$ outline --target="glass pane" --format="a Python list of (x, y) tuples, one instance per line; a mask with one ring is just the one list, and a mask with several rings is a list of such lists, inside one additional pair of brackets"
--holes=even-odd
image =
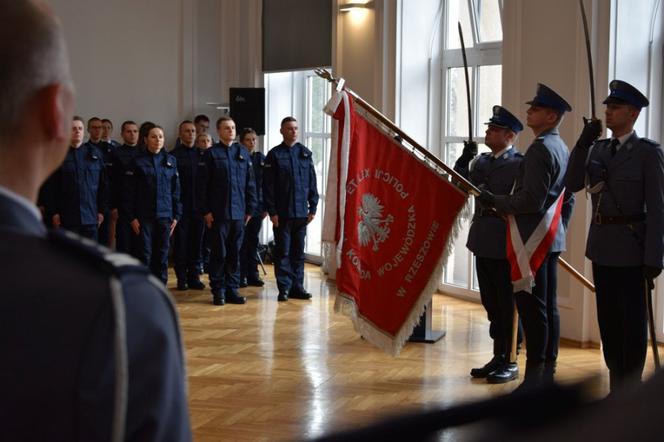
[[(447, 74), (448, 93), (447, 112), (448, 125), (447, 136), (458, 136), (467, 137), (469, 132), (468, 125), (468, 107), (464, 68), (449, 68)], [(473, 69), (469, 67), (469, 74), (471, 85), (471, 98), (472, 100), (473, 77)]]
[(454, 243), (454, 248), (448, 259), (445, 271), (445, 283), (462, 287), (467, 288), (470, 275), (469, 260), (469, 252), (465, 245), (466, 244), (470, 223), (465, 221)]
[(308, 110), (309, 115), (307, 119), (310, 123), (308, 130), (309, 132), (322, 133), (325, 131), (325, 124), (326, 114), (324, 114), (323, 109), (326, 103), (326, 94), (328, 87), (328, 82), (320, 77), (308, 77), (308, 88), (310, 95), (309, 102), (310, 106)]
[(317, 178), (317, 186), (319, 193), (323, 193), (324, 165), (324, 157), (327, 153), (325, 148), (327, 143), (325, 139), (321, 138), (311, 138), (311, 137), (307, 139), (307, 145), (313, 153), (313, 160)]
[(500, 7), (499, 0), (474, 0), (475, 2), (476, 13), (478, 21), (479, 37), (479, 42), (498, 41), (502, 41), (502, 26), (500, 14)]
[(322, 238), (322, 222), (324, 210), (324, 201), (321, 200), (318, 206), (316, 216), (308, 226), (307, 231), (305, 253), (316, 256), (322, 256), (322, 246), (321, 242)]
[[(502, 101), (502, 65), (491, 65), (489, 66), (479, 66), (479, 100), (476, 111), (478, 114), (480, 123), (487, 122), (492, 115), (492, 109), (494, 105), (500, 105)], [(481, 123), (475, 132), (483, 134), (484, 130)]]
[(448, 11), (447, 30), (447, 49), (460, 49), (461, 47), (458, 29), (458, 22), (461, 21), (465, 47), (468, 48), (474, 46), (470, 18), (467, 0), (451, 0), (447, 2)]

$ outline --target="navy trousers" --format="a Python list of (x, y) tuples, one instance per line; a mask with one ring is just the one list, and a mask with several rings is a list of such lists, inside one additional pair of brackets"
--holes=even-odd
[(487, 312), (487, 316), (490, 323), (489, 333), (494, 342), (494, 355), (509, 355), (511, 347), (512, 328), (515, 302), (512, 283), (510, 277), (510, 265), (508, 259), (495, 259), (476, 256), (476, 269), (482, 303)]
[(244, 236), (240, 253), (240, 277), (252, 280), (260, 279), (258, 269), (259, 261), (257, 255), (257, 250), (259, 242), (259, 235), (262, 225), (262, 216), (256, 216), (251, 218), (245, 227)]
[(275, 241), (275, 250), (274, 254), (275, 274), (279, 293), (300, 292), (304, 291), (303, 287), (304, 271), (304, 251), (307, 222), (307, 218), (294, 218), (290, 219), (279, 219), (279, 226), (273, 229)]
[(645, 295), (645, 282), (641, 266), (625, 267), (614, 267), (604, 266), (593, 263), (593, 273), (596, 290), (598, 320), (605, 362), (610, 372), (611, 391), (627, 381), (640, 381), (645, 364), (647, 348), (647, 307)]
[(525, 292), (519, 292), (515, 294), (516, 303), (525, 334), (526, 341), (527, 359), (529, 364), (539, 364), (548, 361), (553, 362), (557, 359), (560, 332), (559, 327), (559, 316), (557, 306), (556, 282), (557, 274), (557, 259), (560, 253), (548, 253), (535, 276), (535, 285), (532, 290), (532, 294)]
[(240, 275), (239, 268), (239, 252), (242, 241), (244, 226), (243, 220), (215, 221), (212, 226), (211, 251), (209, 266), (209, 274), (211, 289), (212, 293), (220, 295), (230, 293), (238, 294), (239, 282)]
[(199, 279), (199, 269), (202, 264), (201, 251), (204, 229), (205, 225), (202, 216), (190, 215), (186, 215), (179, 220), (174, 233), (174, 261), (175, 271), (178, 281), (182, 281), (187, 282)]
[(165, 284), (167, 284), (168, 276), (168, 259), (170, 231), (172, 220), (167, 218), (159, 218), (157, 219), (139, 219), (140, 225), (140, 231), (138, 236), (140, 259), (150, 269), (152, 273)]

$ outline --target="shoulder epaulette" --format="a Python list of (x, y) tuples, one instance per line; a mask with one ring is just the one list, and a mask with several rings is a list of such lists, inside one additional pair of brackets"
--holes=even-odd
[(641, 141), (645, 142), (654, 146), (659, 146), (659, 143), (651, 139), (647, 138), (641, 138)]
[(138, 260), (126, 254), (115, 252), (105, 247), (90, 239), (81, 237), (63, 228), (55, 230), (49, 230), (48, 235), (49, 240), (62, 248), (62, 249), (67, 250), (92, 263), (103, 271), (109, 274), (119, 275), (129, 272), (136, 272), (145, 274), (149, 274), (148, 269)]

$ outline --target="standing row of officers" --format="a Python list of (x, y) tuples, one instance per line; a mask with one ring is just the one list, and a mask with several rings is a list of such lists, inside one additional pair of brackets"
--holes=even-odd
[[(523, 388), (553, 381), (558, 353), (560, 326), (556, 290), (558, 257), (565, 248), (565, 233), (574, 203), (573, 193), (585, 189), (592, 199), (592, 215), (585, 254), (591, 260), (596, 293), (598, 319), (604, 357), (609, 370), (611, 390), (640, 381), (645, 364), (647, 348), (647, 290), (664, 267), (664, 152), (659, 144), (636, 134), (634, 126), (642, 108), (649, 104), (648, 99), (632, 85), (620, 80), (610, 82), (610, 95), (604, 100), (606, 125), (612, 132), (612, 138), (598, 140), (602, 130), (601, 119), (585, 120), (583, 130), (571, 154), (557, 131), (565, 113), (572, 110), (570, 105), (551, 88), (539, 83), (536, 95), (529, 103), (526, 122), (536, 137), (523, 156), (512, 147), (524, 125), (511, 113), (501, 106), (495, 106), (486, 131), (485, 142), (492, 152), (477, 155), (477, 144), (467, 141), (454, 169), (480, 188), (466, 246), (474, 253), (482, 302), (488, 314), (490, 335), (494, 342), (493, 357), (486, 365), (471, 370), (471, 377), (486, 378), (489, 383), (502, 383), (517, 379), (518, 367), (509, 356), (512, 345), (514, 304), (525, 334), (527, 358)], [(510, 262), (507, 258), (506, 215), (513, 215), (519, 233), (524, 242), (540, 229), (543, 215), (560, 197), (564, 200), (556, 231), (534, 278), (532, 293), (512, 285)]]
[(122, 144), (102, 140), (103, 124), (110, 121), (93, 118), (88, 121), (89, 140), (84, 142), (84, 122), (79, 116), (72, 119), (70, 147), (62, 165), (41, 187), (38, 204), (46, 221), (56, 228), (64, 228), (105, 245), (114, 243), (118, 251), (134, 255), (146, 264), (154, 275), (166, 285), (168, 277), (168, 257), (172, 236), (174, 264), (178, 290), (205, 289), (199, 275), (207, 268), (214, 305), (244, 304), (247, 300), (237, 292), (240, 287), (265, 285), (258, 273), (258, 256), (259, 235), (264, 218), (269, 215), (273, 225), (275, 245), (273, 254), (280, 302), (291, 298), (310, 299), (312, 295), (304, 289), (304, 249), (307, 224), (315, 217), (319, 197), (312, 152), (298, 141), (298, 124), (295, 118), (286, 116), (281, 123), (282, 143), (269, 151), (267, 157), (256, 149), (257, 133), (251, 128), (242, 129), (238, 144), (234, 120), (227, 116), (220, 118), (216, 124), (219, 140), (215, 145), (207, 130), (209, 119), (199, 115), (194, 121), (184, 120), (179, 126), (179, 137), (175, 148), (168, 153), (164, 148), (164, 129), (148, 121), (140, 127), (133, 121), (125, 121), (121, 128)]

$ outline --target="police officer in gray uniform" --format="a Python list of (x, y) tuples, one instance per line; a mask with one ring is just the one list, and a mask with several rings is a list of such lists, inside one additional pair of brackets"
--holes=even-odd
[(0, 179), (0, 277), (4, 280), (0, 298), (0, 348), (4, 349), (0, 366), (0, 440), (15, 441), (191, 441), (185, 385), (185, 364), (175, 308), (165, 288), (131, 257), (110, 252), (92, 241), (63, 230), (48, 234), (40, 221), (35, 202), (40, 184), (57, 168), (67, 151), (74, 99), (62, 30), (47, 6), (26, 0), (0, 0), (0, 51), (3, 55), (3, 71), (0, 77)]
[(663, 267), (664, 243), (664, 152), (658, 142), (638, 137), (633, 128), (642, 108), (648, 106), (649, 100), (634, 87), (623, 81), (615, 80), (610, 83), (610, 94), (606, 99), (606, 125), (612, 132), (612, 137), (594, 142), (601, 133), (601, 121), (589, 119), (571, 155), (567, 179), (570, 190), (577, 191), (586, 188), (592, 199), (592, 215), (587, 242), (586, 255), (593, 263), (593, 273), (596, 290), (597, 308), (604, 357), (610, 373), (610, 387), (612, 391), (628, 382), (640, 381), (645, 362), (647, 349), (647, 327), (645, 285), (652, 282), (660, 273)]
[(275, 240), (275, 271), (278, 289), (278, 301), (288, 301), (289, 297), (299, 299), (310, 299), (312, 295), (303, 288), (304, 270), (304, 252), (306, 229), (315, 216), (319, 197), (317, 189), (316, 175), (310, 150), (297, 141), (298, 129), (297, 120), (291, 116), (282, 119), (280, 131), (283, 137), (283, 142), (269, 151), (265, 163), (263, 183), (263, 190), (265, 206), (272, 222)]
[[(569, 104), (553, 90), (539, 83), (536, 96), (529, 102), (530, 106), (527, 112), (527, 124), (537, 137), (528, 149), (520, 166), (514, 191), (508, 195), (496, 195), (484, 189), (478, 199), (481, 203), (495, 208), (502, 214), (513, 214), (524, 242), (529, 238), (542, 219), (544, 214), (564, 190), (564, 180), (569, 154), (568, 149), (557, 130), (565, 111), (571, 111)], [(553, 242), (536, 274), (531, 294), (526, 291), (515, 292), (516, 303), (525, 334), (527, 355), (526, 370), (523, 387), (539, 386), (546, 378), (552, 381), (559, 344), (559, 324), (556, 295), (554, 290), (557, 277), (557, 260), (560, 252), (565, 250), (565, 223), (559, 222)]]
[[(477, 378), (486, 378), (489, 383), (503, 383), (518, 378), (518, 365), (509, 361), (511, 343), (514, 306), (513, 289), (510, 278), (510, 265), (506, 257), (506, 227), (504, 219), (493, 209), (477, 204), (467, 240), (467, 247), (474, 254), (481, 299), (490, 323), (490, 335), (494, 342), (493, 358), (482, 367), (471, 369), (471, 376)], [(494, 106), (492, 116), (487, 124), (485, 144), (491, 149), (491, 153), (484, 153), (470, 162), (477, 153), (477, 143), (467, 141), (462, 154), (455, 164), (454, 169), (477, 186), (498, 195), (508, 194), (512, 191), (523, 155), (512, 146), (523, 126), (519, 120), (506, 109), (500, 106)]]

